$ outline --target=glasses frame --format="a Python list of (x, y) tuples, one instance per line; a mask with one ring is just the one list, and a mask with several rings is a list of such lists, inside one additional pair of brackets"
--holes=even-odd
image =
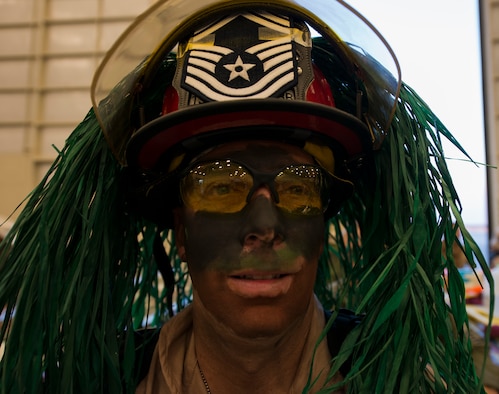
[[(309, 164), (299, 163), (286, 165), (272, 172), (266, 172), (258, 170), (246, 164), (236, 160), (230, 159), (220, 159), (216, 160), (208, 160), (195, 162), (180, 173), (179, 192), (182, 203), (186, 206), (192, 208), (186, 201), (184, 194), (185, 181), (195, 168), (206, 165), (216, 165), (220, 163), (226, 163), (230, 162), (231, 165), (239, 166), (251, 176), (253, 183), (246, 197), (246, 203), (245, 208), (249, 204), (255, 192), (262, 187), (267, 186), (271, 194), (273, 200), (277, 207), (286, 212), (292, 213), (281, 206), (279, 206), (280, 198), (275, 186), (275, 180), (280, 173), (291, 168), (314, 168), (320, 176), (320, 195), (322, 214), (326, 212), (329, 206), (330, 200), (330, 194), (332, 182), (331, 175), (320, 166), (316, 164)], [(305, 214), (293, 213), (299, 216), (308, 216)]]

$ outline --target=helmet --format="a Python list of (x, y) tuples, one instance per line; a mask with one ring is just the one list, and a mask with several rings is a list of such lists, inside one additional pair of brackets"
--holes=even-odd
[[(145, 14), (124, 34), (96, 74), (92, 89), (95, 110), (111, 148), (119, 161), (128, 168), (133, 199), (138, 207), (151, 211), (147, 216), (171, 225), (167, 214), (178, 201), (178, 194), (175, 189), (180, 171), (197, 155), (210, 147), (235, 139), (269, 139), (283, 141), (299, 146), (309, 153), (332, 177), (335, 192), (326, 215), (333, 215), (353, 190), (353, 181), (372, 150), (379, 146), (388, 128), (400, 86), (398, 65), (389, 48), (371, 26), (343, 2), (322, 0), (313, 5), (317, 14), (313, 14), (298, 1), (252, 2), (204, 0), (184, 15), (172, 15), (174, 0), (160, 3)], [(383, 58), (389, 60), (386, 66), (355, 44), (339, 38), (346, 21), (361, 23), (384, 49)], [(132, 44), (155, 30), (160, 44), (149, 54), (144, 54), (140, 66), (130, 72), (110, 91), (106, 91), (109, 75), (120, 75), (114, 67), (123, 66), (121, 59), (138, 58), (141, 48)], [(333, 20), (342, 21), (337, 30), (318, 18), (321, 6)]]

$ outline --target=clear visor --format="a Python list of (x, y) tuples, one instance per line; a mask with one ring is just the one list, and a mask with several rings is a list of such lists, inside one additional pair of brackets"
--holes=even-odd
[(154, 69), (167, 53), (174, 51), (179, 40), (203, 25), (207, 19), (217, 15), (234, 11), (261, 9), (297, 16), (305, 21), (310, 26), (313, 36), (321, 36), (331, 41), (343, 54), (345, 59), (352, 64), (353, 68), (358, 69), (363, 78), (369, 106), (367, 121), (377, 138), (373, 145), (379, 144), (387, 131), (395, 110), (401, 84), (400, 67), (392, 50), (377, 30), (361, 15), (344, 2), (337, 0), (275, 0), (271, 2), (259, 0), (248, 1), (226, 0), (164, 0), (155, 4), (135, 20), (110, 49), (95, 74), (91, 90), (91, 96), (94, 110), (113, 152), (120, 162), (124, 163), (124, 151), (133, 131), (125, 119), (129, 119), (138, 85), (147, 79), (149, 71)]

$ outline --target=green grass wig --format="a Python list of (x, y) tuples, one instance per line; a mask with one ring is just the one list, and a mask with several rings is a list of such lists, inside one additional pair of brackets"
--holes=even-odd
[[(175, 311), (183, 308), (190, 302), (192, 294), (186, 266), (177, 256), (171, 233), (158, 228), (131, 209), (127, 195), (126, 170), (118, 164), (109, 149), (92, 110), (69, 137), (46, 176), (27, 198), (25, 207), (0, 248), (0, 302), (3, 312), (0, 340), (6, 345), (0, 363), (0, 392), (13, 394), (86, 392), (99, 393), (134, 393), (137, 382), (135, 366), (141, 355), (136, 349), (134, 331), (147, 326), (157, 327)], [(463, 223), (460, 204), (445, 161), (440, 138), (446, 138), (459, 147), (458, 143), (419, 97), (408, 86), (403, 85), (394, 120), (389, 133), (352, 197), (331, 221), (325, 242), (327, 246), (317, 278), (316, 293), (327, 308), (348, 307), (365, 316), (363, 322), (345, 341), (337, 361), (353, 356), (352, 367), (344, 382), (349, 393), (480, 392), (482, 388), (471, 357), (463, 282), (450, 253), (458, 230), (463, 234), (462, 248), (474, 268), (477, 261), (489, 282), (490, 273), (485, 259)], [(165, 246), (164, 253), (153, 253), (160, 242)], [(329, 392), (338, 386), (323, 387), (320, 392)], [(338, 362), (332, 364), (331, 375), (337, 371)], [(442, 254), (442, 242), (449, 252)], [(167, 274), (158, 277), (158, 268)]]

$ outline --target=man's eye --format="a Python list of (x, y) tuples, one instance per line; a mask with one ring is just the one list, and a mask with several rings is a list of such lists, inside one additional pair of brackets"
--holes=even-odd
[(231, 192), (231, 188), (230, 184), (226, 183), (215, 183), (217, 184), (212, 184), (208, 186), (205, 190), (205, 195), (209, 195), (216, 196), (225, 195)]
[(310, 194), (309, 193), (309, 188), (302, 184), (291, 184), (287, 185), (279, 191), (280, 194), (284, 193), (285, 194), (296, 196), (301, 196)]
[(297, 195), (302, 195), (306, 193), (306, 189), (301, 185), (293, 185), (295, 186), (291, 186), (288, 190), (289, 193)]
[(204, 194), (207, 196), (224, 196), (232, 194), (239, 194), (247, 192), (247, 185), (243, 182), (237, 182), (231, 181), (233, 182), (224, 182), (212, 183), (205, 188)]

